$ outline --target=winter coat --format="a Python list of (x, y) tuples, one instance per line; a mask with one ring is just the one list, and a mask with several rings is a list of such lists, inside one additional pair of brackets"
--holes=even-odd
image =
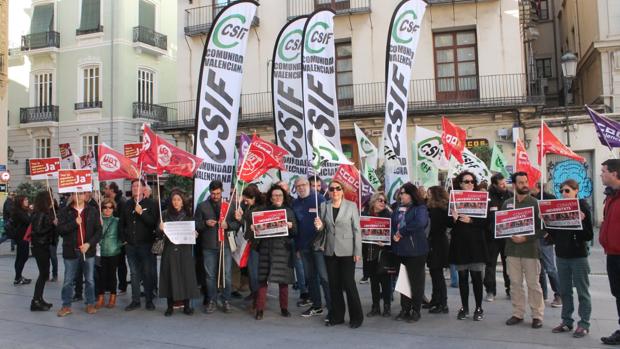
[[(394, 210), (392, 217), (392, 239), (398, 233), (402, 236), (398, 242), (392, 240), (392, 250), (395, 254), (402, 257), (423, 256), (428, 253), (429, 247), (426, 232), (427, 226), (429, 223), (429, 215), (427, 206), (424, 203), (419, 205), (399, 206)], [(399, 218), (402, 209), (404, 212), (404, 226), (399, 227)]]
[(63, 246), (63, 258), (68, 259), (74, 259), (82, 256), (78, 244), (78, 234), (84, 234), (83, 242), (91, 244), (86, 254), (86, 258), (94, 257), (96, 252), (96, 244), (101, 240), (102, 228), (98, 210), (85, 204), (83, 214), (82, 225), (82, 232), (76, 221), (78, 213), (72, 206), (67, 206), (59, 212), (57, 230), (59, 234), (63, 239), (62, 248)]
[(450, 264), (463, 265), (474, 263), (486, 263), (488, 259), (488, 252), (486, 234), (486, 230), (488, 227), (488, 222), (486, 218), (471, 218), (471, 223), (463, 223), (460, 219), (455, 222), (451, 215), (444, 218), (448, 221), (448, 226), (452, 226), (449, 253), (449, 258)]
[(24, 237), (27, 230), (32, 221), (32, 216), (28, 210), (23, 210), (19, 209), (15, 210), (11, 213), (12, 227), (15, 234), (15, 241), (21, 241)]
[(134, 199), (129, 200), (120, 213), (119, 222), (119, 234), (121, 241), (133, 246), (145, 244), (153, 244), (156, 226), (159, 220), (159, 211), (155, 202), (152, 199), (146, 198), (140, 201), (140, 204), (143, 209), (142, 214), (137, 214), (135, 210), (136, 205)]
[(35, 212), (32, 216), (32, 226), (31, 245), (38, 247), (48, 247), (54, 244), (56, 240), (56, 228), (53, 223), (54, 217), (52, 214), (43, 212)]
[(294, 279), (291, 256), (291, 239), (295, 236), (297, 229), (296, 221), (294, 213), (292, 209), (288, 207), (275, 207), (271, 205), (262, 210), (267, 210), (286, 209), (287, 221), (293, 224), (292, 228), (288, 230), (288, 236), (264, 238), (254, 240), (259, 253), (258, 282), (266, 282), (282, 284), (290, 284), (294, 283)]
[(315, 194), (314, 190), (311, 190), (308, 196), (304, 198), (299, 197), (295, 199), (292, 206), (297, 220), (298, 232), (295, 238), (295, 246), (297, 250), (312, 250), (312, 243), (316, 236), (316, 229), (314, 225), (314, 220), (317, 215), (317, 207), (316, 200), (320, 206), (325, 200), (322, 196), (318, 196), (315, 201)]
[(604, 218), (600, 228), (599, 241), (607, 255), (620, 255), (620, 190), (608, 190), (607, 189), (608, 195), (606, 196), (604, 208)]
[[(209, 196), (209, 198), (198, 205), (194, 214), (196, 229), (200, 235), (201, 245), (202, 249), (219, 249), (220, 245), (218, 241), (218, 235), (219, 223), (213, 227), (209, 227), (206, 223), (207, 220), (214, 220), (219, 221), (221, 202), (217, 203), (213, 203)], [(227, 231), (236, 231), (240, 228), (240, 223), (234, 219), (234, 203), (231, 204), (226, 220), (228, 227)], [(224, 239), (226, 246), (230, 246), (228, 239)]]
[(448, 267), (449, 261), (449, 240), (446, 232), (449, 218), (447, 208), (429, 208), (430, 227), (430, 231), (428, 239), (429, 245), (429, 250), (427, 261), (428, 269), (435, 269)]
[(120, 255), (122, 245), (119, 239), (118, 232), (118, 225), (119, 219), (113, 216), (111, 217), (103, 217), (102, 236), (100, 243), (100, 252), (102, 257), (111, 257)]
[(584, 213), (585, 217), (582, 221), (582, 229), (561, 230), (547, 229), (547, 232), (550, 234), (555, 245), (556, 256), (562, 258), (580, 258), (588, 256), (588, 241), (593, 240), (593, 232), (591, 214), (589, 206), (585, 200), (581, 199), (579, 202), (581, 212)]
[[(180, 300), (196, 298), (200, 295), (197, 286), (197, 280), (195, 270), (195, 261), (193, 255), (193, 245), (184, 244), (176, 245), (169, 240), (161, 230), (158, 230), (158, 235), (164, 238), (164, 247), (161, 259), (159, 282), (159, 296), (162, 298), (171, 298), (174, 300)], [(163, 214), (163, 222), (189, 221), (194, 219), (184, 211), (172, 213), (166, 210)]]

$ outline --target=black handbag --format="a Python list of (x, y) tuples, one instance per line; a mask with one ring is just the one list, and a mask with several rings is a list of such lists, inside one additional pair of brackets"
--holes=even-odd
[(376, 273), (380, 275), (386, 274), (396, 274), (397, 257), (392, 251), (385, 249), (381, 249), (378, 254), (377, 261), (377, 266)]

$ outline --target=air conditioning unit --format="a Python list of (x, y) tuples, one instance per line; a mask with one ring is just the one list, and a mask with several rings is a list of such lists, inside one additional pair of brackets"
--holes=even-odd
[(498, 139), (504, 141), (508, 141), (512, 139), (512, 130), (505, 128), (501, 128), (497, 130), (497, 135)]

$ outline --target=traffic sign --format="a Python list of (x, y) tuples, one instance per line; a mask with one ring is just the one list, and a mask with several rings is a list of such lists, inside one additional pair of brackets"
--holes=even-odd
[(8, 182), (10, 179), (10, 173), (8, 172), (3, 172), (1, 173), (0, 174), (0, 180), (2, 180), (4, 182)]

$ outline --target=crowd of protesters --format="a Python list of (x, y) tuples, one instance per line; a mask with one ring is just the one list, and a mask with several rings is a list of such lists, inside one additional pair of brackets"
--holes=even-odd
[[(31, 249), (39, 271), (30, 308), (34, 311), (48, 311), (54, 306), (43, 299), (46, 281), (57, 281), (57, 245), (61, 241), (64, 270), (59, 317), (72, 314), (72, 303), (85, 300), (87, 314), (93, 314), (103, 307), (114, 308), (118, 299), (131, 283), (131, 300), (124, 311), (140, 309), (155, 310), (155, 297), (166, 299), (165, 316), (171, 316), (178, 307), (187, 315), (194, 314), (193, 301), (202, 295), (202, 310), (207, 314), (232, 311), (231, 299), (242, 297), (239, 291), (250, 291), (245, 300), (254, 318), (261, 321), (267, 309), (267, 288), (270, 283), (278, 284), (280, 316), (291, 317), (288, 300), (290, 284), (299, 290), (300, 298), (296, 305), (305, 308), (300, 315), (304, 317), (324, 316), (326, 327), (344, 324), (347, 312), (350, 328), (360, 327), (365, 317), (392, 317), (395, 281), (399, 277), (407, 277), (412, 297), (400, 295), (400, 309), (393, 319), (413, 323), (421, 320), (423, 308), (431, 314), (449, 314), (445, 269), (452, 265), (457, 272), (450, 277), (451, 285), (458, 285), (461, 305), (455, 314), (457, 319), (484, 320), (483, 300), (493, 302), (498, 295), (495, 270), (500, 256), (505, 293), (512, 303), (512, 313), (506, 321), (508, 327), (524, 322), (528, 304), (532, 328), (542, 328), (547, 298), (551, 307), (562, 307), (562, 322), (551, 329), (553, 333), (571, 332), (578, 339), (590, 332), (591, 299), (589, 289), (589, 243), (593, 239), (592, 216), (587, 201), (579, 199), (581, 229), (558, 230), (540, 227), (537, 200), (556, 198), (539, 187), (530, 188), (527, 173), (518, 172), (511, 175), (512, 192), (501, 174), (493, 174), (490, 185), (479, 182), (473, 173), (465, 171), (457, 175), (449, 187), (460, 190), (489, 192), (487, 218), (471, 217), (449, 207), (450, 192), (439, 185), (426, 189), (407, 182), (399, 189), (396, 202), (390, 205), (384, 192), (376, 192), (362, 209), (344, 197), (345, 184), (335, 179), (326, 186), (318, 177), (296, 178), (294, 198), (287, 184), (279, 181), (263, 194), (255, 184), (248, 184), (226, 210), (222, 199), (225, 189), (221, 181), (210, 182), (208, 197), (193, 210), (187, 194), (177, 188), (170, 192), (163, 209), (151, 197), (151, 190), (144, 181), (132, 181), (130, 198), (126, 200), (115, 183), (107, 184), (102, 196), (76, 192), (56, 203), (49, 191), (38, 193), (31, 205), (26, 196), (12, 196), (4, 207), (6, 235), (15, 242), (15, 287), (32, 282), (22, 274)], [(620, 313), (620, 160), (607, 160), (602, 165), (602, 181), (606, 188), (605, 210), (599, 238), (607, 256), (608, 278)], [(494, 217), (497, 211), (533, 207), (535, 214), (535, 235), (495, 238)], [(257, 237), (252, 213), (285, 209), (287, 220), (284, 235)], [(391, 219), (391, 243), (362, 243), (360, 215)], [(165, 223), (194, 220), (196, 245), (174, 244), (165, 234)], [(361, 283), (370, 282), (372, 304), (364, 315), (355, 279), (355, 267), (361, 261), (364, 271)], [(234, 240), (241, 235), (249, 246), (246, 262), (241, 269), (233, 259)], [(569, 178), (559, 186), (563, 198), (579, 198), (579, 184)], [(433, 287), (428, 301), (424, 294), (426, 267)], [(607, 344), (620, 344), (619, 330), (601, 340)], [(574, 320), (573, 287), (577, 291), (579, 321)], [(470, 288), (473, 293), (474, 305), (470, 306)], [(547, 292), (547, 277), (552, 292)], [(127, 263), (130, 277), (127, 281)]]

